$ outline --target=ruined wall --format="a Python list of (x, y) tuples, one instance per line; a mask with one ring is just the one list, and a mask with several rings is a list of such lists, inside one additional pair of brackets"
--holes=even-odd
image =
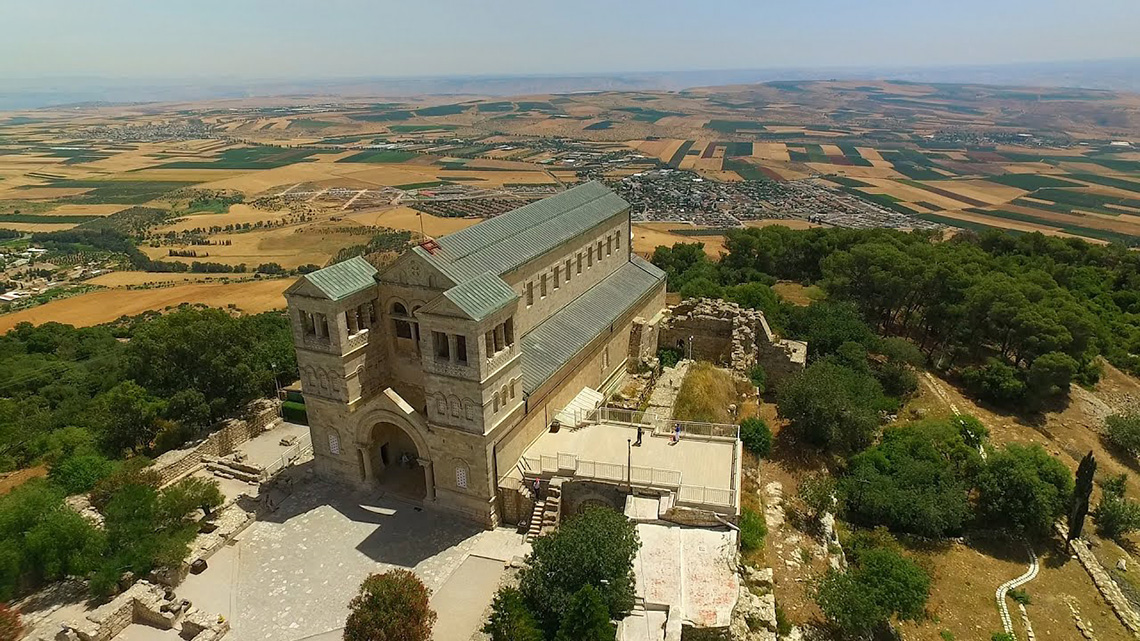
[(729, 367), (744, 375), (757, 363), (763, 366), (770, 381), (774, 382), (803, 369), (806, 365), (807, 343), (781, 339), (772, 332), (762, 312), (718, 299), (689, 299), (669, 309), (666, 318), (661, 322), (658, 337), (658, 348), (669, 348), (681, 350), (683, 359), (691, 357), (696, 360), (706, 360)]
[(203, 441), (193, 447), (165, 453), (156, 459), (153, 468), (159, 475), (163, 486), (187, 474), (203, 465), (204, 457), (221, 457), (230, 454), (239, 446), (269, 428), (270, 424), (278, 419), (280, 412), (280, 401), (276, 399), (263, 399), (254, 403), (249, 407), (254, 416), (247, 420), (230, 419), (223, 422), (220, 428), (212, 433)]

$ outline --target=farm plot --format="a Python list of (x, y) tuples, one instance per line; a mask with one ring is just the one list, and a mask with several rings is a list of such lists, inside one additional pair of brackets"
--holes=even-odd
[(49, 302), (43, 305), (0, 316), (0, 331), (7, 331), (24, 321), (37, 325), (49, 322), (60, 322), (82, 327), (109, 322), (125, 315), (130, 316), (153, 310), (160, 310), (186, 303), (197, 303), (218, 307), (232, 305), (248, 313), (256, 313), (285, 307), (283, 291), (293, 283), (293, 279), (258, 280), (235, 283), (195, 283), (163, 288), (142, 290), (110, 289), (91, 292), (72, 297)]
[(225, 150), (211, 160), (195, 161), (180, 161), (158, 165), (155, 169), (212, 169), (253, 170), (272, 169), (308, 160), (311, 156), (321, 153), (339, 153), (339, 151), (331, 151), (312, 149), (290, 149), (274, 147), (246, 147)]
[[(372, 231), (353, 222), (337, 224), (329, 222), (305, 227), (282, 227), (239, 233), (216, 234), (210, 237), (213, 245), (195, 245), (183, 244), (154, 247), (146, 246), (140, 248), (152, 259), (187, 263), (200, 262), (216, 262), (235, 266), (244, 263), (250, 270), (263, 263), (274, 262), (286, 268), (294, 268), (308, 264), (323, 266), (343, 248), (367, 242)], [(193, 252), (197, 256), (170, 256), (171, 250)]]
[(412, 152), (400, 150), (366, 150), (338, 160), (337, 163), (389, 163), (391, 164), (402, 163), (417, 157), (419, 154)]
[(425, 235), (435, 237), (463, 229), (481, 221), (475, 218), (436, 217), (430, 214), (417, 211), (410, 207), (402, 206), (398, 207), (349, 214), (345, 218), (360, 224), (372, 227), (380, 227), (417, 232), (423, 231)]
[(75, 180), (66, 179), (53, 181), (52, 186), (59, 188), (70, 188), (87, 190), (80, 194), (68, 197), (67, 202), (74, 204), (104, 204), (111, 203), (128, 205), (145, 203), (160, 197), (170, 192), (193, 185), (193, 182), (183, 181), (112, 180)]

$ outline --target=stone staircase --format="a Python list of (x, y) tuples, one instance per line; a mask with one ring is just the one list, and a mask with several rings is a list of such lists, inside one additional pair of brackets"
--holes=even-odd
[(235, 461), (230, 458), (204, 457), (205, 468), (220, 478), (233, 479), (255, 484), (260, 482), (263, 470), (259, 467), (252, 465)]
[(545, 501), (540, 499), (536, 499), (529, 523), (528, 530), (526, 536), (526, 542), (531, 542), (539, 536), (541, 530), (542, 516), (545, 510)]
[(528, 529), (526, 540), (531, 542), (538, 537), (549, 533), (557, 528), (560, 511), (561, 487), (562, 479), (553, 479), (547, 489), (545, 499), (537, 499)]

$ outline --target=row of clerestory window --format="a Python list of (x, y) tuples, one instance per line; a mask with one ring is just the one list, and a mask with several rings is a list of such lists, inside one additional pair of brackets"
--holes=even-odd
[[(575, 258), (566, 258), (564, 263), (555, 264), (552, 269), (552, 274), (542, 273), (538, 278), (539, 299), (545, 299), (548, 294), (548, 282), (552, 282), (552, 289), (557, 292), (563, 283), (569, 283), (572, 279), (572, 274), (581, 274), (583, 270), (583, 251), (578, 251)], [(603, 258), (612, 256), (615, 250), (621, 251), (621, 229), (611, 234), (607, 234), (604, 239), (588, 244), (585, 254), (585, 269), (591, 269), (596, 259), (599, 263)], [(535, 281), (526, 281), (524, 291), (527, 307), (533, 306), (535, 299)]]

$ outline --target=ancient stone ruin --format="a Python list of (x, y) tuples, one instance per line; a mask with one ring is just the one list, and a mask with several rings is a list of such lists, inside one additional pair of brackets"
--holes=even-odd
[(763, 312), (718, 299), (687, 299), (668, 309), (658, 331), (658, 347), (675, 349), (681, 352), (681, 357), (709, 361), (726, 366), (746, 376), (755, 364), (760, 364), (764, 369), (771, 383), (804, 369), (806, 363), (808, 346), (805, 342), (779, 338), (771, 331)]

